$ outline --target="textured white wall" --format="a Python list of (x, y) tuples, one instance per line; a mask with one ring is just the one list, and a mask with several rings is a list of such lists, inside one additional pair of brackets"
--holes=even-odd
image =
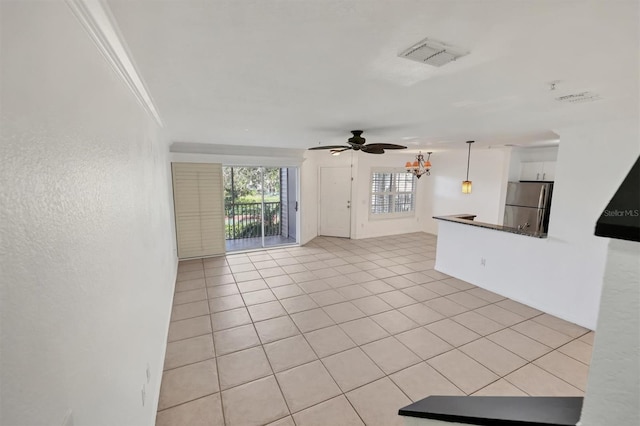
[(590, 368), (586, 395), (580, 425), (585, 426), (616, 425), (640, 425), (640, 243), (617, 240), (610, 240), (598, 322), (593, 353)]
[[(64, 2), (1, 2), (2, 131), (0, 179), (1, 274), (0, 425), (60, 425), (71, 409), (74, 425), (152, 425), (154, 421), (176, 268), (172, 230), (167, 148), (163, 135), (104, 59)], [(143, 408), (141, 393), (142, 385), (146, 384), (147, 401)], [(147, 363), (151, 373), (150, 383), (145, 383)]]

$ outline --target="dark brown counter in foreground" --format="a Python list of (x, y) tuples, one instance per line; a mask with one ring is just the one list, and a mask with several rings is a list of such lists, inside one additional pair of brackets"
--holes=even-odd
[(471, 396), (431, 396), (400, 409), (398, 414), (402, 416), (415, 417), (467, 424), (493, 426), (575, 426), (579, 420), (583, 403), (583, 397), (499, 397)]

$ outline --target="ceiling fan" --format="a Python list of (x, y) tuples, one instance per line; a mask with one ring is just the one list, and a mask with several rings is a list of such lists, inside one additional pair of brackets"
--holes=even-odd
[(377, 143), (365, 145), (366, 139), (360, 136), (364, 132), (361, 130), (353, 130), (350, 132), (354, 135), (346, 141), (350, 144), (348, 145), (336, 145), (322, 146), (309, 148), (309, 150), (324, 150), (329, 149), (335, 155), (347, 150), (361, 151), (372, 154), (383, 154), (386, 149), (406, 149), (406, 146), (384, 143)]

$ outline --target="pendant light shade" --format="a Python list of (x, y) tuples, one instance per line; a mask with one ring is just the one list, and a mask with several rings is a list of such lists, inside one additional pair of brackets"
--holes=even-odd
[(468, 147), (468, 156), (467, 171), (466, 178), (467, 179), (462, 182), (462, 193), (465, 194), (470, 194), (472, 191), (472, 181), (469, 180), (469, 172), (470, 158), (470, 154), (471, 144), (475, 142), (473, 141), (467, 141)]

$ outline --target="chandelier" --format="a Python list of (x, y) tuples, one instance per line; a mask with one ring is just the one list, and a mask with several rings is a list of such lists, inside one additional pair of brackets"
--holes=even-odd
[(432, 152), (428, 152), (428, 157), (425, 162), (423, 155), (420, 151), (416, 157), (416, 161), (412, 162), (406, 162), (405, 167), (407, 172), (415, 175), (419, 179), (423, 175), (430, 175), (431, 164), (429, 160)]

